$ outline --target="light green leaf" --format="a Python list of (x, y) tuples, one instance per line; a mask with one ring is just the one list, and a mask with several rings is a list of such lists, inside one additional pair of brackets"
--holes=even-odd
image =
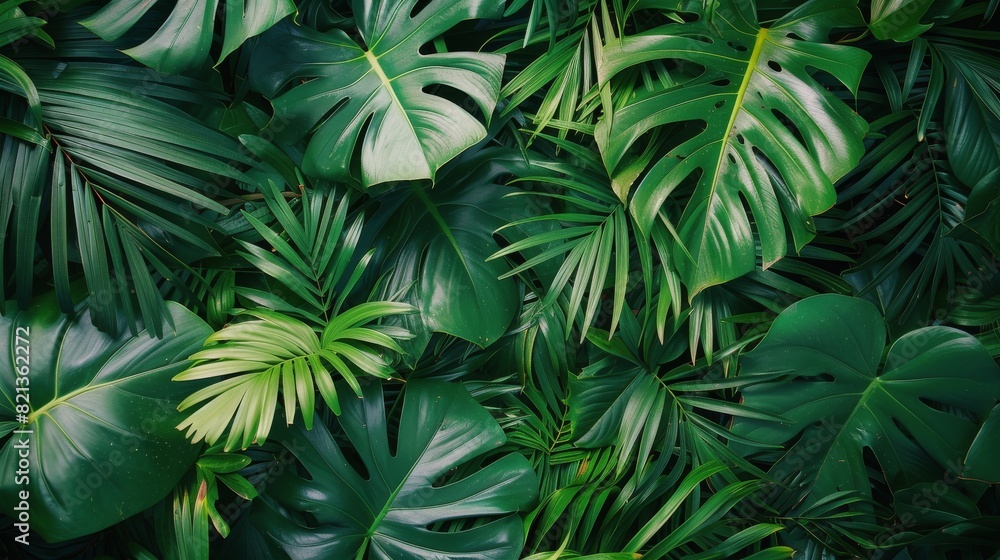
[(931, 28), (933, 24), (920, 24), (921, 19), (934, 2), (934, 0), (874, 0), (871, 4), (871, 14), (869, 27), (877, 39), (884, 40), (891, 39), (898, 42), (906, 42), (912, 40)]
[[(312, 132), (303, 160), (303, 171), (310, 175), (339, 180), (358, 179), (365, 187), (394, 180), (435, 179), (439, 167), (487, 136), (484, 124), (460, 104), (466, 95), (488, 120), (496, 104), (505, 57), (488, 53), (456, 52), (421, 54), (420, 49), (463, 20), (500, 17), (504, 6), (501, 0), (432, 0), (411, 16), (418, 0), (352, 1), (361, 45), (339, 28), (323, 33), (286, 22), (264, 35), (250, 70), (251, 85), (273, 100), (277, 119), (285, 132), (299, 137)], [(360, 176), (352, 172), (352, 160), (360, 158)], [(293, 79), (297, 85), (285, 93), (278, 95)]]
[(177, 426), (196, 442), (205, 439), (210, 445), (218, 441), (231, 423), (224, 449), (246, 448), (253, 443), (264, 443), (270, 432), (281, 390), (287, 423), (294, 421), (296, 408), (300, 407), (303, 421), (307, 429), (312, 427), (315, 407), (314, 387), (318, 387), (325, 402), (338, 415), (341, 409), (340, 398), (333, 384), (334, 372), (348, 380), (358, 394), (356, 372), (383, 378), (390, 377), (393, 371), (379, 349), (400, 350), (395, 341), (365, 325), (390, 315), (413, 312), (413, 308), (404, 304), (368, 301), (350, 309), (330, 322), (320, 338), (311, 327), (296, 319), (264, 308), (243, 312), (249, 320), (237, 321), (208, 337), (202, 350), (191, 355), (194, 365), (174, 377), (174, 381), (190, 381), (227, 376), (223, 379), (190, 395), (177, 406), (183, 411), (199, 403), (208, 401)]
[[(212, 43), (219, 0), (179, 0), (156, 32), (142, 43), (123, 52), (159, 72), (171, 74), (199, 68), (208, 57)], [(249, 38), (258, 35), (288, 15), (296, 12), (292, 0), (235, 0), (225, 2), (224, 44), (219, 59), (219, 63)], [(102, 8), (79, 23), (107, 41), (114, 41), (136, 26), (140, 19), (156, 4), (157, 0), (111, 0)]]
[(751, 3), (728, 1), (720, 2), (713, 20), (663, 26), (652, 31), (607, 41), (599, 71), (604, 85), (626, 70), (649, 61), (671, 61), (686, 68), (696, 67), (693, 77), (673, 86), (646, 91), (599, 122), (595, 135), (608, 168), (614, 173), (632, 160), (634, 142), (651, 130), (676, 124), (705, 129), (670, 149), (667, 155), (657, 162), (637, 186), (630, 206), (639, 226), (647, 235), (671, 194), (692, 179), (696, 187), (677, 224), (681, 245), (673, 250), (677, 269), (693, 297), (704, 288), (730, 280), (753, 270), (756, 262), (755, 238), (759, 238), (765, 269), (786, 255), (786, 224), (799, 251), (816, 234), (812, 217), (831, 207), (837, 197), (832, 183), (852, 169), (864, 152), (861, 140), (867, 129), (865, 122), (810, 74), (815, 70), (829, 74), (855, 92), (870, 54), (854, 47), (826, 43), (830, 29), (854, 24), (860, 14), (850, 3), (814, 0), (800, 6), (768, 28), (759, 27)]

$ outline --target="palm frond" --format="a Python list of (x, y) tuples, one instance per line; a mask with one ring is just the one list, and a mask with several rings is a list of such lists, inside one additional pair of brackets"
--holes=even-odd
[(243, 209), (243, 217), (260, 237), (262, 243), (238, 240), (242, 249), (236, 253), (278, 285), (265, 290), (244, 286), (235, 287), (236, 293), (252, 303), (294, 315), (315, 324), (322, 324), (338, 313), (360, 280), (372, 255), (372, 250), (359, 257), (355, 256), (364, 222), (363, 215), (358, 215), (348, 222), (348, 211), (351, 201), (349, 194), (326, 188), (301, 188), (298, 193), (291, 193), (291, 203), (272, 180), (260, 185), (269, 214), (265, 218)]
[(214, 445), (231, 425), (225, 445), (226, 450), (264, 442), (271, 428), (280, 391), (287, 424), (293, 423), (296, 409), (301, 409), (302, 419), (307, 429), (311, 429), (315, 412), (315, 393), (317, 389), (324, 401), (336, 415), (340, 413), (339, 396), (334, 386), (334, 372), (345, 380), (358, 395), (361, 391), (359, 377), (391, 378), (395, 372), (381, 350), (403, 352), (395, 340), (407, 339), (409, 334), (400, 329), (370, 325), (373, 321), (389, 316), (416, 311), (410, 305), (387, 302), (367, 302), (351, 308), (334, 317), (327, 323), (320, 336), (307, 324), (281, 313), (264, 309), (247, 310), (233, 323), (209, 337), (204, 349), (191, 356), (195, 364), (173, 378), (176, 382), (224, 377), (226, 378), (192, 394), (178, 405), (182, 411), (204, 401), (208, 401), (179, 425), (196, 442), (203, 440)]
[(173, 270), (190, 269), (189, 263), (218, 253), (210, 232), (216, 227), (205, 213), (226, 214), (228, 209), (216, 201), (226, 192), (217, 186), (247, 179), (237, 168), (250, 160), (233, 140), (211, 129), (173, 104), (197, 99), (207, 104), (212, 98), (211, 91), (188, 80), (160, 76), (151, 84), (147, 70), (106, 63), (75, 63), (71, 65), (55, 61), (31, 60), (23, 65), (38, 90), (42, 106), (42, 120), (50, 148), (22, 143), (8, 136), (4, 141), (4, 176), (19, 178), (0, 215), (10, 216), (10, 205), (16, 203), (19, 211), (1, 225), (16, 232), (13, 246), (19, 273), (14, 288), (21, 302), (31, 299), (34, 267), (26, 265), (38, 256), (48, 264), (48, 276), (66, 313), (72, 309), (71, 279), (83, 275), (89, 293), (106, 304), (94, 308), (93, 319), (101, 329), (114, 329), (116, 308), (122, 307), (134, 330), (139, 319), (150, 325), (162, 325), (163, 298), (158, 285), (175, 277)]

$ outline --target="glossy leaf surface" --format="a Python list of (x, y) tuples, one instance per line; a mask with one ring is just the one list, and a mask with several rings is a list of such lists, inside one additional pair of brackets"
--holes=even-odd
[(674, 251), (677, 268), (693, 296), (705, 288), (739, 277), (755, 268), (755, 236), (760, 241), (764, 269), (786, 255), (786, 235), (789, 231), (798, 251), (816, 234), (812, 217), (830, 208), (837, 197), (832, 183), (854, 167), (864, 151), (861, 141), (868, 125), (811, 74), (812, 69), (824, 72), (855, 92), (870, 54), (857, 48), (827, 43), (830, 30), (854, 23), (860, 15), (855, 7), (839, 2), (812, 0), (766, 28), (759, 26), (751, 3), (721, 2), (711, 21), (706, 17), (694, 23), (670, 24), (644, 33), (608, 40), (599, 69), (604, 84), (626, 70), (654, 60), (702, 68), (695, 77), (670, 87), (658, 87), (643, 93), (597, 125), (595, 135), (608, 168), (613, 172), (628, 164), (634, 143), (655, 128), (680, 124), (702, 130), (676, 145), (654, 165), (635, 190), (630, 206), (640, 228), (648, 233), (671, 194), (692, 182), (694, 190), (676, 225), (681, 246)]
[(783, 445), (805, 429), (823, 424), (831, 434), (820, 439), (808, 459), (816, 474), (811, 491), (816, 500), (847, 486), (869, 496), (871, 491), (863, 453), (867, 448), (873, 453), (891, 489), (937, 479), (948, 464), (961, 461), (1000, 394), (1000, 369), (980, 343), (966, 333), (946, 327), (928, 327), (905, 334), (890, 347), (883, 367), (879, 367), (885, 344), (886, 325), (873, 304), (845, 296), (825, 294), (802, 300), (780, 314), (759, 346), (741, 358), (742, 377), (788, 372), (788, 379), (751, 385), (742, 390), (745, 405), (783, 415), (793, 422), (782, 423), (740, 418), (734, 422), (733, 432), (764, 443)]
[[(6, 349), (0, 356), (0, 367), (5, 373), (27, 364), (29, 383), (22, 384), (11, 374), (0, 379), (0, 419), (15, 420), (15, 405), (23, 401), (15, 387), (29, 386), (30, 413), (23, 429), (33, 433), (12, 435), (0, 451), (0, 495), (6, 514), (11, 516), (20, 490), (30, 492), (30, 527), (52, 543), (99, 531), (155, 504), (166, 495), (198, 457), (199, 446), (186, 442), (182, 433), (173, 428), (182, 418), (175, 408), (190, 389), (169, 379), (186, 366), (186, 357), (199, 348), (212, 330), (198, 317), (175, 302), (168, 303), (163, 339), (152, 338), (147, 331), (111, 337), (92, 325), (86, 308), (69, 318), (60, 312), (53, 295), (38, 300), (26, 311), (17, 311), (15, 305), (8, 302), (6, 316), (0, 319), (0, 337)], [(16, 473), (22, 442), (27, 440), (29, 470), (25, 486)]]
[[(264, 44), (255, 54), (250, 83), (274, 101), (277, 122), (296, 136), (312, 131), (302, 164), (307, 174), (344, 181), (355, 176), (365, 187), (394, 180), (435, 179), (438, 168), (486, 136), (486, 127), (469, 112), (475, 107), (488, 118), (496, 104), (505, 57), (488, 53), (458, 52), (423, 54), (421, 48), (463, 20), (500, 17), (504, 4), (497, 0), (434, 0), (417, 9), (417, 0), (372, 1), (356, 0), (352, 2), (361, 44), (339, 29), (321, 32), (285, 23), (264, 36)], [(456, 93), (473, 101), (469, 109), (447, 97)], [(353, 158), (360, 158), (359, 173), (352, 168)], [(278, 96), (285, 86), (294, 81), (294, 88)]]
[[(461, 385), (416, 380), (407, 385), (395, 443), (391, 443), (381, 385), (367, 385), (363, 399), (348, 400), (333, 432), (320, 423), (309, 432), (297, 427), (289, 428), (276, 438), (293, 452), (308, 474), (308, 478), (287, 472), (268, 486), (263, 505), (254, 508), (253, 523), (265, 531), (272, 543), (294, 559), (348, 558), (389, 559), (452, 559), (513, 560), (519, 557), (524, 533), (519, 517), (510, 514), (532, 505), (537, 491), (535, 475), (522, 455), (509, 454), (459, 479), (448, 477), (449, 470), (461, 466), (502, 445), (507, 437), (486, 409), (474, 401)], [(461, 530), (444, 531), (433, 528), (438, 523), (461, 518), (500, 517), (494, 521)], [(352, 466), (338, 442), (348, 441), (365, 468)]]
[[(172, 8), (166, 19), (155, 33), (140, 44), (124, 51), (136, 60), (160, 72), (176, 73), (200, 67), (208, 57), (212, 43), (220, 0), (179, 0)], [(224, 3), (225, 24), (223, 29), (224, 43), (219, 58), (220, 62), (248, 39), (265, 31), (286, 16), (296, 11), (292, 0), (229, 0)], [(81, 23), (88, 29), (105, 40), (113, 41), (121, 37), (138, 24), (140, 19), (156, 4), (156, 0), (112, 0)]]

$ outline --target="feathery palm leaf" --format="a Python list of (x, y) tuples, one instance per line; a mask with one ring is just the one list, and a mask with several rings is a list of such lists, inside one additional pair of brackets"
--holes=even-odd
[(71, 279), (80, 273), (75, 263), (79, 261), (89, 292), (105, 304), (94, 308), (93, 321), (104, 330), (116, 327), (113, 318), (120, 305), (134, 328), (139, 317), (147, 324), (161, 325), (163, 299), (157, 284), (164, 279), (178, 282), (174, 272), (201, 258), (218, 254), (210, 233), (215, 226), (204, 212), (227, 213), (227, 208), (216, 201), (224, 191), (216, 185), (248, 180), (236, 167), (250, 161), (234, 141), (202, 124), (172, 103), (211, 103), (215, 95), (208, 87), (159, 75), (159, 82), (150, 85), (148, 71), (107, 63), (32, 61), (23, 64), (39, 91), (45, 130), (52, 149), (5, 137), (0, 165), (10, 187), (3, 189), (0, 226), (14, 231), (15, 289), (21, 302), (30, 300), (33, 282), (33, 263), (39, 250), (49, 266), (49, 274), (64, 312), (72, 309)]
[(408, 334), (397, 328), (366, 326), (373, 321), (392, 315), (414, 312), (410, 305), (386, 302), (367, 302), (354, 307), (334, 317), (325, 327), (320, 337), (306, 324), (280, 313), (263, 309), (249, 310), (242, 314), (249, 319), (231, 324), (209, 337), (204, 349), (192, 355), (194, 365), (174, 377), (175, 382), (228, 377), (191, 395), (177, 407), (182, 411), (204, 401), (208, 401), (179, 425), (196, 442), (203, 439), (212, 445), (220, 439), (228, 426), (232, 424), (225, 445), (226, 450), (263, 442), (270, 431), (280, 390), (283, 400), (286, 422), (293, 422), (296, 409), (300, 407), (305, 428), (311, 429), (315, 412), (315, 390), (319, 392), (327, 406), (339, 415), (341, 408), (332, 373), (338, 374), (360, 396), (359, 375), (387, 379), (393, 377), (394, 369), (378, 349), (402, 352), (395, 340), (408, 338)]
[[(576, 324), (581, 306), (584, 312), (580, 327), (581, 342), (596, 318), (605, 288), (610, 284), (613, 289), (609, 333), (615, 331), (625, 305), (626, 293), (636, 282), (628, 273), (636, 268), (631, 263), (635, 234), (624, 206), (605, 185), (610, 183), (596, 154), (580, 149), (565, 141), (547, 137), (580, 161), (577, 165), (553, 161), (534, 162), (539, 174), (519, 177), (517, 181), (527, 181), (552, 187), (556, 192), (542, 190), (517, 192), (517, 196), (544, 197), (554, 200), (563, 211), (543, 214), (512, 222), (497, 230), (502, 233), (505, 229), (538, 223), (553, 224), (551, 231), (514, 242), (490, 256), (490, 260), (521, 252), (538, 251), (500, 277), (505, 278), (538, 268), (559, 257), (564, 259), (555, 275), (541, 293), (543, 305), (550, 306), (566, 292), (569, 298), (565, 322), (569, 325)], [(648, 244), (640, 244), (637, 251), (647, 271), (653, 255)]]
[(275, 221), (270, 225), (253, 213), (245, 210), (241, 213), (252, 228), (262, 237), (265, 247), (239, 239), (242, 249), (236, 253), (265, 275), (281, 285), (287, 295), (283, 297), (280, 290), (273, 286), (268, 291), (239, 285), (234, 292), (256, 305), (299, 317), (313, 324), (324, 324), (330, 317), (339, 313), (347, 298), (358, 284), (372, 255), (371, 250), (358, 259), (354, 258), (364, 223), (362, 214), (348, 222), (348, 211), (351, 200), (350, 194), (327, 188), (300, 188), (296, 203), (290, 203), (272, 181), (260, 185), (266, 205)]

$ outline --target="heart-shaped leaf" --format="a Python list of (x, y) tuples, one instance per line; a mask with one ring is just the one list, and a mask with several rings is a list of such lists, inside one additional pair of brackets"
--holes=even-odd
[(981, 426), (1000, 397), (1000, 370), (986, 349), (970, 334), (946, 327), (927, 327), (905, 334), (891, 346), (880, 373), (879, 366), (885, 344), (886, 327), (876, 308), (864, 300), (828, 294), (808, 298), (788, 307), (777, 317), (759, 346), (741, 358), (741, 377), (772, 376), (777, 372), (790, 372), (784, 379), (752, 385), (742, 390), (745, 405), (783, 415), (794, 422), (783, 423), (744, 418), (734, 420), (733, 432), (769, 444), (784, 444), (808, 428), (824, 423), (829, 437), (817, 438), (808, 460), (814, 475), (811, 494), (818, 500), (845, 488), (855, 488), (868, 497), (871, 489), (863, 454), (868, 448), (874, 455), (892, 491), (939, 478), (948, 467), (963, 460)]
[[(531, 505), (537, 494), (537, 479), (525, 457), (511, 453), (457, 480), (449, 471), (457, 468), (468, 474), (468, 463), (502, 445), (507, 437), (491, 415), (461, 385), (434, 381), (414, 381), (407, 384), (395, 443), (391, 445), (381, 384), (367, 385), (363, 399), (347, 400), (332, 432), (319, 423), (310, 432), (296, 425), (276, 434), (276, 439), (290, 449), (309, 475), (307, 479), (288, 470), (267, 486), (262, 504), (254, 505), (252, 523), (264, 530), (272, 543), (294, 559), (458, 559), (497, 560), (518, 558), (523, 544), (523, 527), (518, 515), (510, 515)], [(500, 518), (468, 528), (435, 529), (434, 525), (451, 520), (482, 520)], [(354, 466), (340, 446), (348, 441), (364, 469)]]
[[(504, 4), (501, 0), (432, 0), (417, 11), (418, 0), (352, 1), (362, 45), (337, 28), (323, 33), (286, 22), (264, 35), (262, 48), (257, 49), (249, 75), (254, 87), (273, 99), (277, 122), (285, 132), (300, 135), (313, 132), (303, 159), (303, 170), (310, 175), (345, 181), (356, 175), (351, 169), (354, 158), (360, 157), (360, 181), (365, 187), (394, 180), (434, 179), (438, 168), (486, 136), (486, 127), (460, 103), (469, 98), (488, 120), (496, 105), (504, 62), (502, 54), (459, 52), (423, 54), (420, 49), (463, 20), (501, 17)], [(291, 81), (304, 82), (275, 97)]]
[[(519, 152), (503, 149), (485, 149), (466, 156), (446, 167), (433, 189), (417, 184), (403, 185), (379, 198), (380, 208), (369, 221), (372, 227), (380, 229), (377, 252), (388, 255), (382, 264), (384, 299), (399, 299), (419, 309), (419, 313), (400, 317), (401, 325), (414, 335), (414, 339), (400, 343), (412, 359), (420, 358), (433, 332), (447, 333), (484, 347), (497, 341), (515, 317), (520, 303), (515, 278), (502, 278), (511, 268), (504, 260), (486, 260), (500, 248), (493, 235), (495, 231), (512, 222), (539, 212), (539, 207), (508, 196), (519, 191), (500, 183), (507, 174), (523, 172), (527, 166)], [(509, 227), (502, 232), (511, 241), (525, 236), (525, 230)]]
[[(200, 348), (212, 329), (197, 316), (178, 304), (169, 301), (162, 339), (152, 338), (147, 331), (113, 337), (99, 331), (91, 322), (90, 310), (82, 306), (72, 318), (61, 313), (53, 293), (37, 300), (28, 310), (18, 311), (15, 303), (8, 303), (5, 316), (0, 319), (0, 338), (9, 349), (0, 356), (0, 370), (6, 373), (0, 381), (0, 420), (13, 421), (22, 413), (16, 406), (28, 401), (27, 422), (6, 441), (0, 453), (0, 500), (6, 514), (16, 517), (12, 508), (20, 502), (20, 492), (27, 491), (31, 528), (52, 543), (99, 531), (155, 504), (167, 494), (198, 457), (199, 446), (189, 444), (182, 433), (173, 428), (184, 418), (175, 408), (192, 387), (171, 381), (171, 377), (186, 367), (188, 356)], [(119, 332), (129, 333), (121, 315)], [(19, 469), (20, 458), (26, 459), (27, 469)]]
[(634, 66), (653, 61), (666, 61), (691, 70), (694, 76), (672, 86), (643, 93), (599, 122), (595, 135), (607, 166), (615, 175), (632, 161), (636, 141), (655, 128), (681, 125), (696, 130), (653, 166), (637, 187), (630, 206), (640, 228), (647, 234), (671, 193), (690, 182), (695, 189), (676, 226), (682, 245), (675, 250), (677, 267), (692, 297), (705, 288), (731, 280), (753, 270), (756, 263), (755, 236), (759, 239), (765, 269), (786, 255), (786, 222), (798, 251), (816, 235), (812, 217), (832, 207), (837, 197), (832, 183), (852, 169), (865, 151), (861, 141), (868, 125), (813, 75), (813, 71), (825, 72), (855, 92), (870, 54), (854, 47), (826, 43), (831, 29), (860, 23), (860, 12), (849, 3), (815, 0), (802, 5), (767, 28), (759, 27), (752, 2), (720, 1), (713, 18), (702, 16), (697, 22), (666, 25), (642, 34), (608, 39), (599, 68), (602, 84)]

